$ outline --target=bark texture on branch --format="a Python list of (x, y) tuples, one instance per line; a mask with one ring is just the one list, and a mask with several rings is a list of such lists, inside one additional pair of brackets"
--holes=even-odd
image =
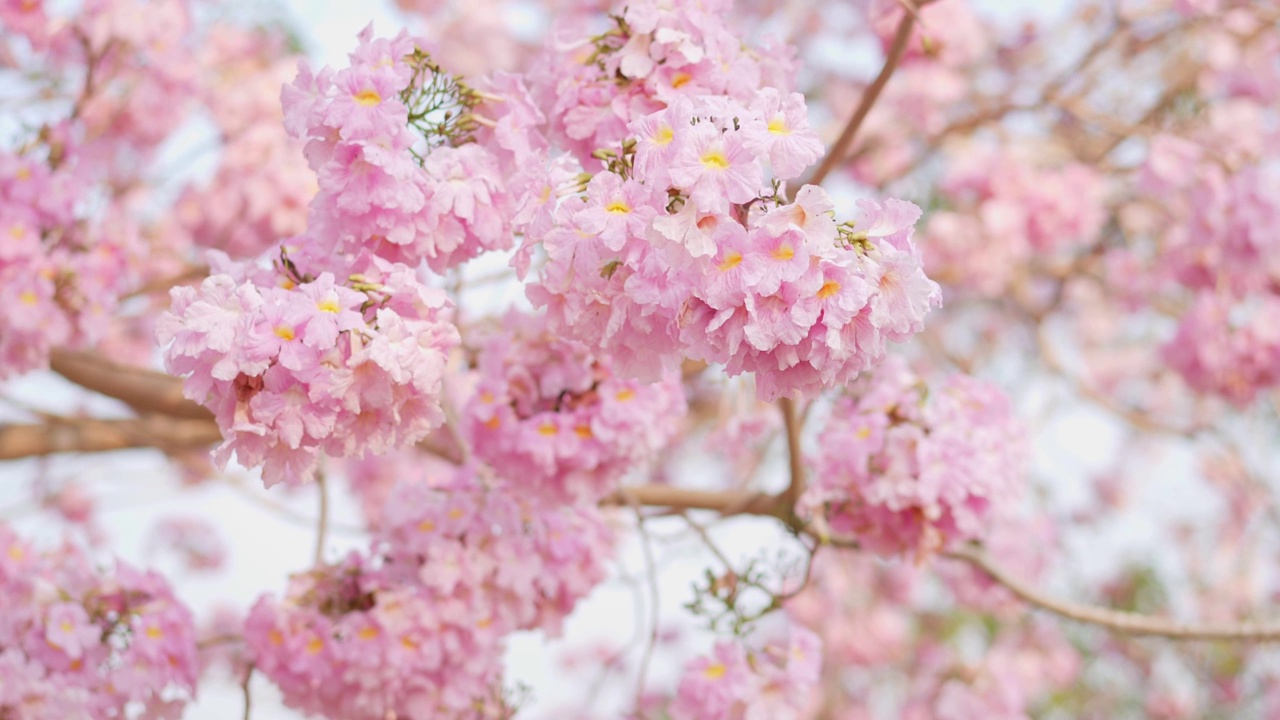
[(218, 443), (223, 439), (217, 426), (212, 420), (179, 419), (153, 415), (135, 419), (106, 420), (96, 419), (58, 419), (42, 424), (22, 424), (0, 425), (0, 460), (5, 460), (62, 453), (99, 452), (150, 447), (166, 450), (178, 450), (205, 447)]
[(212, 412), (183, 396), (181, 379), (164, 373), (120, 364), (94, 353), (56, 349), (51, 353), (50, 366), (52, 370), (73, 383), (123, 402), (141, 414), (152, 413), (194, 420), (212, 420)]

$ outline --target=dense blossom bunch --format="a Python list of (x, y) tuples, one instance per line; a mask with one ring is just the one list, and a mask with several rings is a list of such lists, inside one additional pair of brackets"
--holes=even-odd
[(823, 517), (834, 534), (854, 539), (865, 548), (884, 554), (929, 553), (953, 544), (981, 537), (992, 519), (1001, 516), (1018, 497), (1029, 448), (1007, 398), (995, 387), (960, 374), (930, 387), (898, 356), (891, 356), (873, 374), (860, 379), (845, 397), (838, 399), (820, 439), (820, 449), (813, 459), (814, 481), (803, 502)]
[(413, 586), (391, 582), (367, 559), (354, 554), (338, 565), (325, 566), (292, 578), (285, 600), (264, 597), (255, 604), (245, 623), (245, 635), (255, 667), (279, 687), (287, 704), (309, 713), (353, 720), (383, 720), (388, 717), (464, 717), (501, 682), (501, 635), (470, 624), (464, 608), (440, 606), (436, 598)]
[(565, 615), (604, 575), (603, 561), (611, 546), (610, 534), (596, 510), (524, 502), (502, 491), (481, 486), (472, 470), (462, 469), (438, 490), (423, 482), (402, 482), (389, 499), (371, 559), (354, 554), (342, 563), (295, 576), (285, 601), (262, 598), (250, 613), (245, 633), (258, 668), (279, 685), (289, 705), (331, 717), (381, 719), (388, 717), (482, 717), (501, 683), (503, 639), (514, 630), (540, 628), (554, 633)]
[(153, 573), (140, 572), (120, 562), (109, 574), (98, 572), (78, 548), (68, 545), (50, 552), (40, 552), (0, 524), (0, 717), (16, 720), (42, 720), (46, 718), (116, 718), (141, 710), (150, 718), (179, 718), (186, 701), (195, 694), (197, 664), (194, 623), (190, 613), (173, 595), (168, 583)]
[(471, 468), (458, 468), (452, 481), (434, 488), (425, 483), (407, 483), (394, 490), (384, 513), (384, 527), (376, 535), (386, 556), (388, 573), (403, 581), (421, 584), (443, 608), (458, 614), (459, 623), (504, 635), (514, 630), (539, 628), (554, 634), (577, 601), (605, 577), (604, 563), (613, 548), (612, 534), (600, 510), (591, 505), (569, 505), (524, 495), (515, 485), (487, 487)]
[(991, 297), (1005, 291), (1015, 272), (1033, 259), (1042, 260), (1095, 242), (1106, 218), (1104, 204), (1106, 187), (1101, 175), (1082, 163), (1069, 163), (1056, 167), (1040, 167), (1027, 156), (1009, 149), (968, 148), (953, 153), (948, 170), (938, 189), (947, 207), (932, 214), (925, 230), (925, 248), (930, 267), (941, 279)]
[(562, 29), (563, 41), (541, 58), (529, 73), (533, 96), (548, 113), (550, 136), (586, 166), (597, 149), (618, 147), (634, 131), (629, 127), (636, 118), (664, 109), (678, 97), (719, 96), (745, 104), (751, 103), (761, 87), (779, 88), (784, 94), (791, 90), (796, 66), (793, 49), (781, 43), (758, 49), (748, 48), (726, 22), (733, 1), (728, 0), (700, 3), (666, 3), (655, 0), (628, 3), (619, 15), (611, 16), (609, 30), (589, 38), (579, 38), (572, 26)]
[(477, 363), (480, 379), (464, 412), (467, 432), (477, 458), (490, 465), (499, 476), (520, 482), (523, 489), (571, 501), (595, 502), (612, 491), (626, 472), (649, 465), (675, 433), (686, 406), (679, 376), (671, 375), (652, 385), (614, 377), (607, 362), (597, 359), (580, 344), (560, 339), (546, 330), (543, 318), (513, 313), (507, 316), (503, 330), (490, 337), (479, 352)]
[(528, 294), (536, 305), (546, 306), (552, 331), (587, 342), (612, 356), (620, 372), (651, 378), (675, 368), (684, 356), (725, 365), (731, 375), (754, 371), (760, 398), (768, 399), (845, 383), (883, 357), (886, 340), (902, 340), (921, 330), (925, 313), (939, 302), (939, 288), (924, 275), (912, 235), (920, 210), (908, 202), (862, 200), (856, 222), (836, 225), (827, 193), (815, 186), (804, 186), (789, 203), (778, 190), (763, 191), (763, 161), (768, 160), (779, 179), (797, 176), (821, 151), (808, 125), (803, 97), (760, 89), (748, 107), (721, 96), (676, 101), (665, 110), (634, 118), (622, 155), (604, 154), (611, 169), (596, 174), (587, 185), (585, 197), (568, 200), (556, 209), (555, 223), (544, 234), (527, 233), (526, 244), (540, 243), (548, 259)]
[(482, 101), (482, 95), (439, 67), (405, 32), (390, 40), (373, 38), (371, 27), (362, 32), (348, 68), (336, 71), (327, 67), (315, 72), (303, 61), (298, 78), (284, 90), (285, 127), (291, 135), (306, 142), (306, 158), (317, 175), (320, 189), (311, 205), (307, 236), (320, 253), (355, 253), (366, 247), (387, 260), (415, 264), (424, 260), (439, 273), (485, 251), (509, 248), (512, 242), (511, 219), (514, 201), (507, 194), (500, 150), (474, 141), (478, 124), (472, 112)]
[(1147, 196), (1174, 199), (1169, 216), (1159, 226), (1168, 249), (1160, 257), (1160, 269), (1193, 298), (1164, 351), (1165, 359), (1195, 391), (1219, 395), (1240, 406), (1249, 404), (1260, 390), (1280, 384), (1280, 246), (1275, 242), (1275, 224), (1280, 208), (1272, 192), (1277, 176), (1276, 170), (1247, 163), (1230, 175), (1221, 167), (1222, 157), (1213, 157), (1201, 143), (1162, 134), (1153, 139), (1151, 154), (1139, 173), (1138, 186)]
[[(172, 308), (159, 319), (158, 336), (168, 347), (165, 360), (171, 373), (188, 375), (183, 389), (187, 396), (213, 409), (225, 439), (214, 457), (224, 465), (233, 451), (245, 466), (262, 465), (265, 483), (298, 482), (310, 477), (322, 452), (335, 458), (381, 452), (419, 440), (444, 420), (440, 404), (441, 386), (448, 353), (459, 341), (456, 328), (444, 319), (450, 303), (443, 292), (423, 286), (409, 268), (365, 255), (343, 285), (329, 273), (303, 276), (285, 255), (278, 272), (266, 271), (243, 280), (226, 273), (214, 273), (197, 288), (174, 288)], [(275, 276), (283, 287), (268, 284)]]
[(87, 227), (75, 208), (84, 201), (88, 189), (76, 166), (50, 167), (46, 158), (35, 155), (24, 156), (0, 152), (0, 378), (34, 369), (47, 362), (51, 347), (89, 344), (103, 337), (106, 319), (116, 307), (116, 296), (126, 280), (133, 227), (120, 215), (104, 227)]
[(697, 658), (688, 664), (668, 712), (672, 720), (791, 720), (804, 717), (819, 681), (822, 663), (822, 643), (818, 636), (804, 628), (792, 627), (785, 638), (753, 647), (739, 641), (722, 641), (717, 643), (711, 655)]
[(201, 54), (199, 92), (208, 107), (224, 143), (217, 172), (205, 187), (188, 187), (176, 203), (176, 218), (197, 245), (218, 249), (235, 258), (251, 258), (274, 247), (280, 239), (301, 234), (306, 228), (307, 205), (315, 191), (316, 180), (308, 169), (301, 144), (289, 138), (282, 124), (279, 89), (294, 73), (298, 59), (287, 52), (283, 36), (263, 31), (250, 31), (221, 23), (211, 28)]

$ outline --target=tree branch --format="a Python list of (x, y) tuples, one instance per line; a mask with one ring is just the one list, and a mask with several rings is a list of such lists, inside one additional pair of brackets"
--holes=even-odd
[(1177, 640), (1256, 642), (1280, 642), (1280, 623), (1246, 623), (1222, 625), (1187, 624), (1130, 612), (1126, 612), (1057, 599), (1039, 591), (1011, 575), (996, 564), (983, 551), (970, 547), (963, 547), (941, 553), (946, 557), (966, 562), (977, 568), (1025, 602), (1068, 619), (1099, 626), (1127, 635), (1154, 636)]
[(217, 425), (210, 420), (177, 419), (159, 416), (147, 416), (135, 419), (108, 420), (67, 418), (54, 420), (43, 424), (20, 424), (0, 425), (0, 460), (5, 460), (70, 452), (98, 452), (150, 447), (166, 450), (184, 449), (212, 445), (221, 441), (222, 437)]
[[(908, 10), (899, 23), (883, 66), (879, 74), (863, 94), (853, 114), (838, 138), (817, 169), (805, 184), (818, 185), (841, 163), (855, 138), (859, 129), (895, 71), (904, 54), (916, 21), (916, 14)], [(931, 0), (923, 0), (917, 3), (917, 9), (925, 6)]]
[(801, 424), (795, 402), (790, 398), (785, 397), (778, 400), (778, 406), (783, 416), (788, 451), (789, 473), (789, 485), (778, 497), (780, 510), (789, 513), (793, 512), (796, 503), (805, 490), (805, 472), (800, 440)]
[(120, 364), (93, 353), (55, 349), (51, 352), (50, 365), (51, 369), (73, 383), (123, 402), (140, 413), (156, 413), (172, 417), (199, 420), (210, 420), (214, 416), (206, 408), (184, 397), (181, 379), (164, 373)]

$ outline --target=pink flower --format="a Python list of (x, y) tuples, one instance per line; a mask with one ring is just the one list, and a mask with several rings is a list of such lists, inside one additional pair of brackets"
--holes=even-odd
[(810, 128), (804, 96), (798, 93), (792, 93), (784, 98), (775, 88), (762, 88), (749, 106), (753, 117), (744, 127), (744, 145), (758, 157), (768, 157), (775, 177), (786, 180), (797, 177), (822, 156), (824, 148), (816, 133)]
[(762, 172), (757, 160), (746, 148), (737, 132), (723, 132), (706, 120), (688, 131), (680, 150), (673, 161), (670, 170), (672, 181), (688, 194), (699, 210), (706, 212), (722, 211), (725, 203), (746, 203), (759, 195), (763, 181)]

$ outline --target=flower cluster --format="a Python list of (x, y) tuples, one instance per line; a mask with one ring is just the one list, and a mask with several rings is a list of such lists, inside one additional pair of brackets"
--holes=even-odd
[(523, 489), (570, 501), (595, 502), (613, 490), (624, 474), (653, 460), (675, 433), (686, 406), (679, 375), (670, 375), (654, 385), (614, 377), (607, 362), (597, 359), (578, 343), (560, 339), (546, 330), (543, 318), (510, 313), (502, 329), (486, 341), (477, 358), (479, 378), (474, 395), (464, 410), (464, 427), (477, 457), (492, 467), (499, 476), (519, 481)]
[(103, 219), (103, 226), (85, 224), (75, 209), (83, 203), (88, 186), (76, 168), (51, 168), (47, 158), (0, 153), (0, 378), (34, 369), (46, 363), (51, 347), (89, 344), (102, 337), (124, 282), (134, 230), (131, 224), (118, 214)]
[(354, 720), (382, 720), (388, 717), (462, 717), (501, 683), (500, 636), (468, 624), (458, 608), (442, 607), (414, 587), (387, 582), (385, 575), (364, 558), (354, 554), (341, 563), (292, 577), (285, 600), (264, 597), (254, 605), (245, 623), (245, 637), (256, 669), (281, 688), (286, 704), (310, 714)]
[(672, 720), (750, 720), (763, 719), (792, 720), (803, 717), (820, 678), (822, 659), (822, 643), (816, 634), (797, 626), (790, 629), (787, 638), (757, 647), (747, 647), (736, 641), (722, 641), (717, 643), (711, 656), (697, 658), (688, 664), (668, 712)]
[(823, 519), (834, 534), (856, 540), (863, 547), (882, 554), (931, 553), (949, 545), (981, 537), (992, 519), (1008, 510), (1019, 494), (1029, 451), (1023, 432), (1007, 399), (997, 388), (966, 376), (955, 375), (933, 386), (926, 385), (899, 356), (891, 356), (872, 374), (859, 379), (848, 395), (838, 399), (819, 441), (820, 449), (812, 461), (814, 481), (801, 503)]
[(676, 98), (716, 95), (748, 104), (761, 86), (789, 90), (795, 74), (794, 50), (784, 44), (750, 50), (726, 23), (733, 0), (693, 3), (667, 3), (656, 0), (629, 2), (607, 31), (583, 41), (567, 42), (542, 57), (529, 73), (539, 107), (548, 108), (550, 137), (587, 165), (596, 149), (616, 147), (630, 134), (629, 125), (635, 118), (662, 110)]
[(253, 257), (274, 247), (281, 238), (298, 235), (305, 230), (308, 204), (315, 191), (316, 180), (308, 168), (300, 144), (287, 136), (282, 124), (279, 87), (292, 76), (297, 59), (288, 53), (283, 35), (260, 31), (252, 32), (221, 23), (211, 28), (201, 54), (200, 94), (211, 112), (224, 143), (217, 172), (206, 187), (187, 187), (174, 208), (178, 221), (195, 244), (224, 251), (233, 257)]
[(948, 208), (932, 214), (924, 230), (926, 254), (938, 280), (991, 297), (1005, 292), (1016, 272), (1034, 258), (1095, 243), (1105, 221), (1105, 186), (1102, 176), (1087, 166), (1075, 162), (1052, 168), (1014, 151), (985, 148), (968, 148), (953, 152), (948, 171), (938, 188)]
[(411, 269), (365, 255), (353, 267), (346, 286), (329, 274), (303, 275), (285, 254), (277, 271), (244, 278), (216, 272), (195, 288), (179, 287), (172, 291), (173, 306), (157, 323), (159, 342), (171, 343), (165, 352), (168, 371), (186, 375), (185, 395), (213, 409), (225, 440), (214, 456), (224, 466), (233, 451), (244, 466), (262, 465), (265, 484), (303, 481), (314, 471), (320, 452), (336, 458), (381, 452), (419, 440), (444, 421), (439, 399), (448, 352), (460, 342), (456, 328), (444, 319), (450, 303), (443, 292), (421, 285)]
[(50, 552), (40, 552), (0, 525), (0, 679), (0, 717), (24, 720), (42, 718), (109, 718), (144, 711), (147, 718), (178, 718), (195, 691), (197, 664), (194, 624), (190, 612), (174, 597), (170, 588), (159, 576), (118, 564), (111, 574), (100, 574), (78, 549), (69, 545)]
[(1280, 260), (1280, 247), (1274, 242), (1276, 221), (1280, 218), (1280, 206), (1270, 189), (1279, 177), (1274, 169), (1253, 164), (1247, 151), (1233, 152), (1225, 140), (1215, 148), (1242, 166), (1229, 175), (1221, 165), (1225, 158), (1211, 154), (1206, 145), (1219, 139), (1214, 132), (1193, 141), (1168, 135), (1154, 137), (1148, 160), (1140, 169), (1136, 183), (1140, 191), (1167, 204), (1169, 216), (1157, 227), (1165, 247), (1159, 258), (1159, 270), (1193, 298), (1180, 318), (1174, 337), (1164, 346), (1164, 359), (1198, 392), (1219, 395), (1238, 406), (1248, 405), (1260, 391), (1280, 384)]
[(462, 467), (450, 483), (434, 488), (425, 483), (407, 483), (395, 490), (384, 513), (385, 527), (375, 535), (387, 560), (387, 571), (400, 581), (418, 583), (442, 605), (464, 614), (463, 624), (504, 635), (513, 631), (538, 628), (554, 634), (579, 599), (605, 577), (604, 562), (613, 547), (612, 535), (600, 511), (592, 505), (570, 505), (526, 496), (513, 486), (485, 487), (472, 469)]
[(581, 197), (562, 203), (546, 232), (526, 232), (526, 247), (539, 242), (548, 259), (528, 293), (535, 305), (546, 307), (551, 331), (589, 343), (613, 358), (619, 373), (653, 379), (676, 367), (684, 356), (724, 365), (731, 376), (754, 371), (760, 398), (768, 399), (845, 383), (883, 357), (887, 340), (902, 340), (921, 330), (926, 312), (940, 301), (939, 287), (924, 275), (912, 235), (920, 210), (911, 203), (860, 201), (861, 216), (854, 222), (836, 225), (832, 202), (821, 188), (805, 185), (789, 203), (776, 183), (772, 191), (762, 189), (766, 159), (780, 179), (797, 176), (822, 149), (807, 124), (804, 98), (767, 89), (757, 92), (748, 107), (722, 96), (675, 100), (668, 109), (634, 118), (621, 153), (601, 152), (610, 168), (593, 176)]
[(403, 32), (391, 40), (373, 38), (371, 26), (360, 33), (360, 44), (350, 56), (351, 67), (336, 71), (327, 66), (316, 73), (303, 61), (297, 80), (284, 88), (285, 127), (291, 135), (306, 142), (306, 158), (318, 176), (319, 190), (311, 205), (307, 234), (322, 254), (354, 254), (365, 248), (388, 260), (414, 265), (424, 260), (439, 273), (485, 251), (510, 248), (512, 201), (508, 196), (498, 154), (474, 140), (479, 121), (472, 111), (482, 100), (481, 94), (438, 67), (413, 39)]
[(307, 712), (357, 720), (382, 720), (387, 717), (490, 717), (501, 684), (504, 637), (516, 630), (538, 628), (554, 632), (576, 601), (604, 577), (603, 561), (612, 541), (597, 511), (526, 503), (479, 484), (472, 470), (463, 469), (440, 491), (425, 483), (402, 483), (392, 495), (385, 512), (386, 527), (377, 533), (372, 556), (352, 555), (342, 563), (294, 577), (285, 601), (264, 597), (251, 609), (245, 635), (257, 668), (281, 687), (287, 704)]

